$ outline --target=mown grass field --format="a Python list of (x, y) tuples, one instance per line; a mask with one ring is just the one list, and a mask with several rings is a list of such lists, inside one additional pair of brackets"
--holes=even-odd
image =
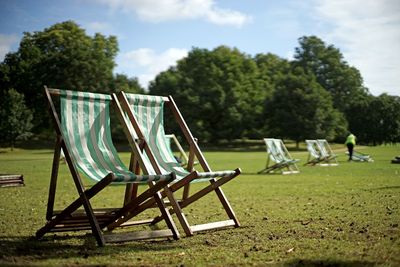
[[(47, 234), (43, 240), (37, 241), (33, 237), (37, 229), (44, 225), (52, 157), (52, 150), (0, 150), (0, 173), (20, 173), (24, 175), (26, 187), (0, 188), (0, 265), (76, 266), (81, 265), (112, 266), (249, 266), (400, 266), (400, 165), (389, 163), (393, 157), (400, 154), (400, 146), (363, 147), (360, 151), (371, 154), (375, 161), (371, 163), (347, 162), (343, 145), (336, 145), (335, 149), (340, 165), (336, 167), (306, 167), (299, 164), (301, 173), (293, 175), (259, 175), (255, 173), (264, 167), (266, 160), (265, 151), (247, 152), (205, 152), (206, 157), (214, 170), (220, 170), (241, 167), (243, 174), (223, 187), (241, 223), (240, 228), (201, 233), (189, 238), (182, 237), (179, 241), (168, 240), (144, 241), (108, 245), (100, 249), (89, 234), (81, 233)], [(215, 195), (211, 194), (185, 210), (190, 222), (207, 222), (224, 217)], [(66, 165), (61, 164), (56, 207), (62, 208), (77, 196)], [(96, 207), (117, 206), (122, 203), (124, 187), (111, 187), (93, 200)], [(292, 156), (305, 162), (307, 155), (306, 151), (293, 152)], [(123, 159), (128, 161), (129, 155), (122, 152)], [(149, 211), (149, 217), (156, 211)], [(194, 189), (203, 184), (195, 184)]]

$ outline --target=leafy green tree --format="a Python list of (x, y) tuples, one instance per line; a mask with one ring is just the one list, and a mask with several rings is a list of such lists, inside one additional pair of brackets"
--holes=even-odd
[(43, 96), (43, 86), (46, 85), (50, 87), (89, 91), (106, 92), (109, 84), (113, 77), (114, 59), (118, 51), (117, 41), (115, 36), (106, 37), (98, 33), (91, 37), (73, 21), (66, 21), (37, 32), (31, 33), (25, 32), (17, 52), (7, 54), (0, 68), (0, 89), (15, 88), (25, 95), (26, 103), (34, 112), (36, 126), (47, 126), (47, 120), (43, 120), (47, 114)]
[(259, 69), (260, 79), (265, 82), (264, 86), (267, 91), (267, 97), (272, 95), (278, 83), (282, 81), (290, 71), (290, 63), (289, 61), (271, 53), (265, 54), (257, 54), (254, 59)]
[(296, 67), (302, 67), (307, 74), (314, 74), (318, 83), (332, 95), (334, 107), (345, 113), (346, 117), (352, 114), (348, 114), (347, 111), (352, 105), (357, 104), (358, 100), (369, 94), (368, 89), (363, 86), (363, 80), (359, 71), (355, 68), (350, 66), (344, 59), (340, 50), (331, 45), (326, 45), (322, 40), (315, 36), (306, 36), (299, 38), (299, 47), (295, 48), (295, 52), (293, 64)]
[[(263, 82), (262, 87), (265, 91), (265, 98), (264, 102), (269, 103), (276, 89), (281, 82), (286, 78), (290, 71), (291, 66), (289, 61), (271, 53), (265, 54), (257, 54), (254, 59), (258, 67), (259, 71), (259, 79)], [(260, 128), (264, 136), (270, 136), (274, 129), (271, 129), (267, 123), (263, 123)], [(268, 116), (268, 111), (265, 107), (269, 106), (264, 104), (263, 116), (261, 120), (265, 122), (265, 120)]]
[(385, 142), (400, 142), (400, 97), (396, 96), (392, 96), (385, 94), (383, 94), (378, 97), (375, 97), (370, 101), (365, 113), (367, 113), (364, 121), (367, 126), (365, 130), (366, 132), (366, 139), (374, 144), (381, 144)]
[(344, 134), (347, 128), (347, 124), (342, 114), (334, 108), (330, 94), (317, 83), (314, 76), (305, 74), (301, 68), (297, 68), (292, 72), (287, 75), (285, 79), (280, 82), (271, 100), (266, 103), (266, 108), (267, 112), (266, 116), (268, 126), (272, 129), (271, 134), (296, 141), (298, 146), (300, 141), (307, 139), (325, 138), (331, 140), (340, 134)]
[(33, 128), (32, 119), (33, 119), (31, 111), (25, 106), (24, 96), (13, 89), (9, 89), (4, 95), (4, 97), (0, 104), (0, 139), (1, 143), (5, 142), (9, 142), (12, 151), (14, 147), (17, 140), (25, 140), (31, 136), (31, 132), (29, 131)]
[[(371, 131), (371, 126), (369, 121), (370, 115), (371, 117), (370, 110), (370, 105), (375, 97), (372, 95), (366, 95), (368, 96), (358, 98), (358, 101), (347, 108), (347, 119), (349, 127), (349, 131), (353, 133), (357, 136), (358, 143), (364, 143), (366, 144), (372, 142)], [(338, 137), (337, 141), (344, 142), (347, 135), (341, 137)]]
[[(257, 65), (252, 58), (236, 49), (220, 46), (211, 51), (204, 49), (195, 48), (190, 51), (187, 57), (179, 61), (177, 66), (159, 74), (150, 86), (150, 94), (165, 95), (172, 95), (179, 106), (181, 111), (194, 134), (203, 141), (213, 142), (223, 139), (231, 140), (237, 138), (247, 137), (252, 138), (261, 138), (260, 128), (263, 122), (262, 114), (263, 110), (263, 103), (266, 93), (264, 88), (265, 82), (260, 80)], [(171, 129), (176, 132), (176, 127)]]
[(139, 83), (137, 78), (130, 78), (123, 74), (116, 74), (111, 81), (109, 86), (107, 87), (109, 88), (111, 92), (118, 92), (123, 91), (127, 93), (129, 93), (144, 94), (145, 92), (143, 88)]

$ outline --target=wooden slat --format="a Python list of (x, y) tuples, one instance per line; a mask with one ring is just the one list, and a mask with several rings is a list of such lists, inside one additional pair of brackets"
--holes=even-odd
[(24, 184), (22, 183), (2, 183), (1, 182), (0, 187), (4, 188), (7, 187), (15, 187), (24, 186)]
[(282, 173), (283, 175), (288, 174), (295, 174), (300, 172), (298, 171), (282, 171)]
[(17, 185), (22, 185), (24, 184), (20, 181), (16, 180), (12, 180), (4, 182), (0, 182), (0, 185), (5, 186), (10, 185), (10, 186), (14, 185), (19, 186)]
[(116, 243), (129, 241), (138, 240), (153, 239), (163, 237), (172, 237), (173, 235), (171, 230), (167, 229), (167, 230), (144, 231), (130, 232), (124, 233), (120, 233), (104, 234), (104, 238), (107, 243)]
[(55, 227), (49, 230), (48, 232), (73, 232), (86, 230), (90, 230), (92, 229), (90, 225), (91, 224), (86, 224), (88, 225), (76, 226), (67, 226), (63, 225)]
[[(121, 208), (103, 208), (101, 209), (94, 209), (93, 212), (96, 215), (104, 215), (109, 214), (107, 215), (113, 214)], [(75, 211), (69, 216), (86, 216), (86, 212), (84, 210), (80, 209)], [(54, 215), (57, 215), (63, 211), (60, 210), (56, 210), (58, 211), (54, 211)]]
[(23, 179), (23, 176), (22, 175), (18, 175), (4, 174), (0, 174), (0, 181), (5, 180), (15, 180), (13, 179), (19, 180)]
[(194, 232), (205, 231), (207, 230), (224, 228), (236, 225), (234, 221), (235, 220), (227, 220), (223, 221), (215, 222), (205, 224), (201, 224), (195, 225), (190, 227), (193, 233)]
[(4, 174), (0, 174), (0, 187), (9, 187), (22, 186), (26, 185), (24, 183), (23, 175)]
[(153, 219), (151, 218), (152, 219), (141, 220), (133, 221), (129, 221), (124, 223), (119, 226), (120, 227), (126, 227), (138, 225), (148, 224), (152, 223)]

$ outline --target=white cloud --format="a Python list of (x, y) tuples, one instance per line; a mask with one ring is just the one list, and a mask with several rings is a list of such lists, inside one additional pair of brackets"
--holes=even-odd
[(121, 10), (125, 12), (136, 14), (141, 20), (155, 23), (165, 21), (191, 19), (203, 19), (212, 23), (220, 25), (230, 25), (240, 27), (251, 20), (250, 16), (234, 10), (218, 8), (213, 0), (96, 0), (101, 3), (106, 4), (111, 7), (113, 11)]
[(149, 82), (154, 79), (157, 74), (168, 69), (171, 66), (175, 66), (177, 61), (187, 56), (188, 52), (186, 49), (172, 48), (160, 53), (148, 48), (141, 48), (136, 50), (135, 50), (124, 53), (117, 59), (119, 68), (129, 71), (128, 76), (137, 76), (141, 85), (146, 88)]
[(85, 28), (90, 32), (96, 33), (100, 32), (101, 33), (108, 33), (113, 31), (113, 27), (109, 24), (104, 22), (93, 21), (95, 22), (92, 22), (85, 24)]
[(384, 92), (395, 95), (400, 95), (400, 13), (400, 2), (397, 0), (383, 0), (379, 1), (371, 0), (354, 0), (350, 1), (344, 0), (325, 0), (323, 1), (315, 1), (316, 10), (321, 19), (325, 22), (333, 26), (333, 30), (323, 36), (324, 40), (340, 48), (349, 63), (359, 69), (366, 85), (374, 95), (378, 95)]
[(6, 54), (11, 51), (11, 49), (12, 45), (18, 41), (18, 39), (17, 35), (13, 34), (10, 35), (0, 34), (0, 61), (3, 61)]

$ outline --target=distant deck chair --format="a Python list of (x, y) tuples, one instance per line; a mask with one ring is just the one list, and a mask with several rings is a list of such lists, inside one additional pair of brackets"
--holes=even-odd
[(327, 140), (325, 139), (318, 139), (316, 140), (319, 146), (321, 155), (324, 159), (324, 164), (320, 164), (323, 166), (338, 166), (337, 155), (333, 153), (333, 152)]
[(0, 188), (5, 187), (12, 187), (25, 186), (24, 181), (23, 175), (9, 174), (0, 174)]
[(333, 152), (330, 147), (328, 142), (324, 139), (319, 139), (317, 140), (304, 140), (306, 141), (307, 149), (309, 153), (307, 160), (307, 162), (303, 165), (310, 165), (315, 166), (313, 165), (326, 166), (337, 166), (338, 164), (336, 157), (337, 159), (337, 157)]
[(303, 165), (311, 165), (313, 166), (322, 162), (325, 160), (325, 157), (321, 154), (320, 147), (317, 141), (318, 140), (305, 140), (308, 152), (309, 152), (308, 155), (306, 163)]
[[(176, 196), (178, 190), (183, 188), (183, 197), (178, 201), (176, 199), (170, 203), (172, 206), (171, 213), (175, 213), (186, 235), (191, 236), (196, 232), (229, 227), (239, 227), (240, 224), (231, 206), (223, 192), (221, 186), (225, 184), (237, 176), (241, 173), (240, 169), (216, 172), (212, 171), (176, 105), (172, 97), (151, 96), (147, 95), (126, 94), (122, 91), (118, 96), (113, 95), (114, 98), (118, 98), (118, 104), (120, 112), (120, 118), (125, 126), (124, 129), (131, 147), (135, 155), (136, 164), (144, 174), (161, 174), (173, 172), (176, 174), (177, 178), (172, 185), (166, 187), (162, 194), (163, 197), (171, 194)], [(183, 209), (211, 192), (215, 192), (227, 215), (228, 220), (191, 225), (183, 212)], [(185, 138), (189, 146), (189, 152), (188, 163), (185, 170), (175, 159), (166, 141), (163, 118), (164, 106), (168, 107), (180, 127)], [(194, 193), (189, 192), (190, 183), (204, 181), (209, 182), (209, 184)], [(193, 169), (193, 165), (196, 157), (199, 163), (204, 172), (199, 172)], [(154, 219), (156, 223), (160, 219), (159, 217)], [(207, 205), (204, 210), (207, 211)]]
[(267, 160), (266, 167), (262, 170), (258, 172), (259, 174), (264, 173), (273, 173), (290, 174), (299, 173), (299, 170), (296, 164), (299, 160), (297, 159), (293, 159), (288, 151), (286, 147), (281, 139), (268, 138), (264, 138), (264, 142), (265, 142), (268, 155)]
[[(374, 161), (370, 155), (362, 153), (358, 151), (353, 150), (352, 160), (354, 161), (361, 162), (374, 162)], [(346, 152), (345, 152), (347, 156), (350, 153)]]
[[(57, 138), (54, 153), (46, 217), (47, 223), (35, 233), (38, 240), (49, 232), (91, 230), (99, 246), (103, 246), (107, 243), (128, 241), (162, 237), (178, 239), (179, 234), (170, 214), (161, 197), (160, 190), (171, 182), (175, 177), (173, 173), (158, 175), (137, 175), (132, 172), (124, 165), (119, 157), (111, 139), (109, 110), (112, 100), (110, 95), (79, 92), (45, 88), (45, 93), (49, 106), (50, 115), (54, 122)], [(127, 185), (149, 184), (149, 188), (135, 198), (129, 200), (125, 198), (124, 204), (117, 208), (93, 209), (90, 199), (96, 195), (108, 185)], [(61, 149), (62, 149), (79, 197), (62, 211), (54, 211), (54, 206)], [(169, 229), (160, 230), (110, 233), (115, 227), (131, 226), (144, 223), (143, 221), (127, 222), (123, 220), (127, 215), (132, 218), (148, 208), (148, 204), (150, 200), (155, 202), (159, 209)], [(81, 175), (81, 173), (96, 184), (85, 190)], [(60, 112), (56, 110), (55, 100), (59, 98)], [(79, 209), (82, 205), (85, 209)], [(107, 233), (102, 229), (108, 229)]]

